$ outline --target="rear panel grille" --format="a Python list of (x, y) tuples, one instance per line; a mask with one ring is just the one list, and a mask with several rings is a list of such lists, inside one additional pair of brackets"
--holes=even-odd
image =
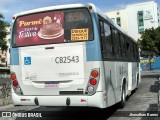
[(82, 95), (83, 93), (83, 91), (60, 91), (59, 94), (62, 95)]

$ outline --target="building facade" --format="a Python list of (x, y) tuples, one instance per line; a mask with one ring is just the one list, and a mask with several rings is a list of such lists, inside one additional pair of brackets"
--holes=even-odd
[(8, 47), (7, 51), (4, 51), (0, 50), (0, 67), (10, 67), (10, 55), (9, 51), (10, 45), (10, 26), (9, 28), (8, 26), (7, 31), (9, 34), (7, 35), (5, 40), (7, 41), (7, 45)]
[(127, 5), (125, 8), (113, 10), (106, 12), (106, 15), (109, 17), (116, 23), (125, 31), (136, 40), (139, 38), (140, 38), (142, 31), (143, 33), (145, 29), (152, 28), (158, 28), (156, 27), (160, 26), (160, 8), (157, 2), (153, 1), (147, 1), (149, 2), (134, 3), (136, 4)]
[(106, 13), (108, 17), (110, 17), (111, 18), (113, 22), (117, 23), (123, 30), (127, 31), (127, 23), (126, 25), (127, 21), (127, 20), (126, 16), (127, 18), (126, 13), (126, 9), (119, 9), (111, 11), (110, 11)]

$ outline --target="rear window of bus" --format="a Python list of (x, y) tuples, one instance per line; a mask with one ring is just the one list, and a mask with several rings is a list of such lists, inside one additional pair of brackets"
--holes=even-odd
[(70, 42), (84, 41), (93, 40), (93, 28), (91, 16), (88, 11), (87, 9), (72, 9), (68, 10), (62, 10), (45, 12), (27, 15), (25, 16), (21, 16), (17, 18), (15, 24), (14, 23), (13, 40), (12, 45), (13, 47), (28, 46), (38, 45), (63, 43)]

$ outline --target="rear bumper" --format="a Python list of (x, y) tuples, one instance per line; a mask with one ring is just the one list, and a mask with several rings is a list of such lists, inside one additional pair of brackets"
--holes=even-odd
[[(104, 108), (106, 107), (104, 103), (105, 103), (104, 100), (103, 93), (101, 92), (95, 92), (97, 93), (91, 96), (84, 96), (86, 95), (80, 96), (81, 95), (73, 96), (70, 95), (66, 96), (68, 95), (62, 96), (20, 96), (16, 94), (13, 91), (12, 93), (12, 100), (14, 105), (37, 105), (37, 101), (38, 99), (38, 105), (41, 106), (88, 106), (93, 107)], [(37, 100), (35, 100), (36, 98)], [(70, 100), (67, 100), (68, 99)], [(68, 104), (70, 105), (67, 105)]]

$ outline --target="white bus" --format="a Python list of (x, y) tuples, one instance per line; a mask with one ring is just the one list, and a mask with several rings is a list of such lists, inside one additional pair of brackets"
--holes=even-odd
[(53, 6), (28, 11), (16, 14), (13, 18), (13, 22), (10, 53), (11, 51), (11, 67), (12, 93), (13, 105), (28, 105), (51, 106), (88, 106), (92, 107), (105, 108), (118, 103), (123, 108), (125, 104), (127, 95), (138, 86), (140, 82), (139, 59), (138, 48), (136, 42), (124, 32), (106, 16), (97, 8), (92, 4), (73, 4), (69, 5)]

